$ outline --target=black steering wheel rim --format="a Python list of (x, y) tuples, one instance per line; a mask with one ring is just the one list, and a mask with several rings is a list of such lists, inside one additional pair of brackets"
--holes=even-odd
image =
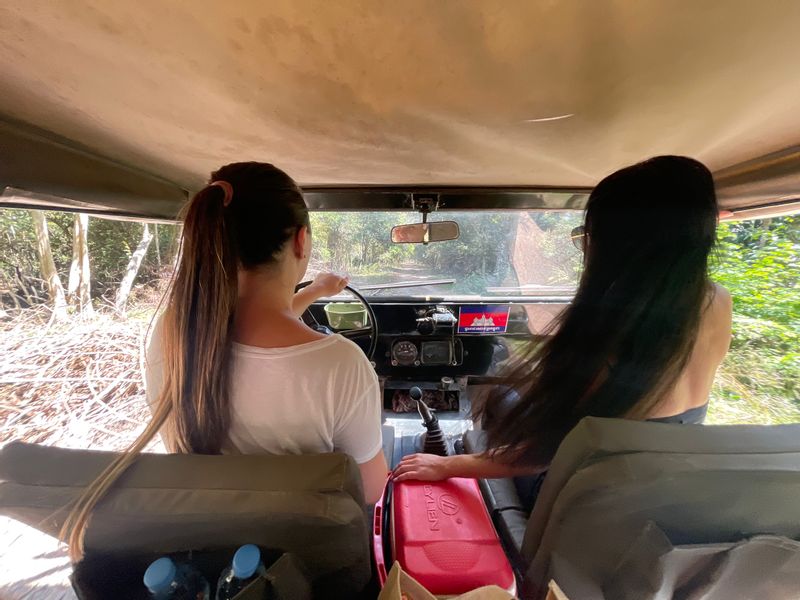
[[(378, 338), (378, 326), (376, 317), (373, 308), (367, 300), (357, 289), (350, 285), (346, 285), (344, 289), (354, 296), (365, 308), (368, 315), (370, 343), (366, 352), (366, 356), (371, 361), (377, 348)], [(299, 283), (296, 287), (296, 292), (310, 285), (313, 281), (306, 281)], [(312, 320), (316, 322), (316, 318), (310, 313), (310, 309), (306, 309), (306, 313), (310, 314)]]

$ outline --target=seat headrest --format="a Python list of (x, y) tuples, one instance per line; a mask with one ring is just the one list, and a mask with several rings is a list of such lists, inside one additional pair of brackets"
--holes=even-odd
[[(342, 491), (361, 503), (363, 496), (358, 468), (353, 459), (343, 454), (333, 453), (309, 455), (211, 455), (142, 453), (129, 469), (120, 484), (126, 487), (155, 487), (214, 489), (243, 489), (263, 491)], [(69, 449), (16, 442), (12, 442), (0, 449), (0, 480), (30, 485), (46, 485), (82, 488), (92, 482), (96, 477), (119, 453), (115, 452)]]
[[(308, 566), (312, 579), (331, 577), (344, 584), (365, 585), (371, 575), (362, 485), (357, 465), (349, 455), (331, 453), (304, 456), (141, 454), (94, 511), (84, 540), (87, 552), (114, 553), (157, 552), (162, 553), (236, 547), (247, 542), (295, 554)], [(58, 533), (70, 506), (117, 454), (110, 452), (65, 449), (12, 442), (0, 450), (0, 512), (54, 536)]]
[(530, 562), (526, 575), (526, 584), (538, 590), (551, 574), (553, 556), (570, 559), (594, 580), (600, 580), (612, 568), (648, 520), (655, 523), (677, 544), (736, 542), (744, 535), (768, 534), (795, 538), (800, 535), (800, 505), (792, 500), (800, 494), (800, 425), (758, 426), (711, 426), (654, 423), (611, 419), (588, 418), (581, 421), (560, 446), (548, 472), (530, 518), (523, 542), (523, 556)]

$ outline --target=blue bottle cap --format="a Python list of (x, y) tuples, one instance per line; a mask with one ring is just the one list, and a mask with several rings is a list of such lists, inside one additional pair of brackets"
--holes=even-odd
[(151, 593), (156, 594), (166, 590), (174, 580), (176, 575), (176, 567), (174, 562), (168, 557), (162, 557), (151, 563), (145, 572), (143, 580), (144, 584)]
[(233, 558), (233, 572), (235, 577), (241, 579), (248, 579), (254, 574), (261, 561), (260, 549), (255, 545), (249, 544), (240, 547), (236, 552)]

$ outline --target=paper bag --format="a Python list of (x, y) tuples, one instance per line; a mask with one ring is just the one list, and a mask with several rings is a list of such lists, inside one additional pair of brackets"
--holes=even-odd
[(551, 580), (548, 586), (548, 593), (545, 600), (569, 600), (561, 589), (554, 580)]
[(377, 600), (437, 600), (437, 598), (451, 598), (455, 600), (513, 600), (514, 596), (497, 586), (487, 586), (479, 588), (458, 596), (434, 596), (412, 577), (402, 570), (399, 563), (395, 562), (387, 577), (386, 583)]

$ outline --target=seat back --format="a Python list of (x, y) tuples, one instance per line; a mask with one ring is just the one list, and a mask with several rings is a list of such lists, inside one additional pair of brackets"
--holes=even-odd
[[(800, 540), (800, 429), (800, 425), (762, 426), (696, 426), (653, 423), (611, 419), (586, 418), (566, 437), (553, 461), (527, 527), (522, 552), (529, 564), (524, 581), (525, 597), (538, 597), (550, 577), (560, 577), (569, 588), (569, 581), (602, 583), (615, 570), (626, 551), (648, 526), (656, 525), (674, 545), (736, 542), (753, 535), (772, 534)], [(573, 596), (591, 598), (586, 589), (573, 589)]]
[[(293, 554), (302, 560), (317, 588), (326, 590), (327, 596), (348, 597), (364, 588), (371, 576), (367, 525), (363, 511), (364, 500), (359, 471), (352, 458), (342, 454), (292, 456), (142, 454), (95, 510), (86, 533), (86, 554), (163, 553), (234, 548), (247, 542)], [(0, 451), (0, 512), (52, 535), (57, 535), (67, 513), (65, 509), (112, 460), (116, 453), (64, 449), (11, 442)]]

